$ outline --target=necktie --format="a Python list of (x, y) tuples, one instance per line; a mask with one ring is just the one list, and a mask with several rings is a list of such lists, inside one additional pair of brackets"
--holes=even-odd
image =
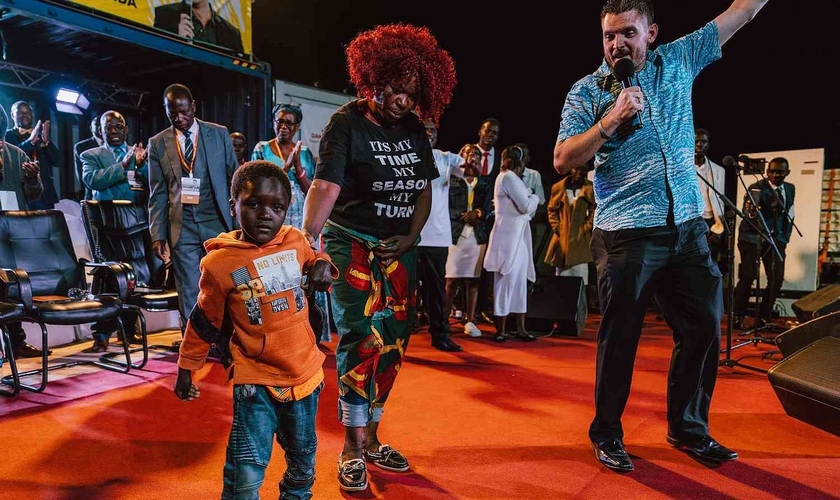
[(489, 164), (488, 160), (489, 156), (489, 152), (484, 152), (483, 154), (482, 175), (486, 176), (490, 173), (489, 168)]
[(187, 163), (191, 163), (193, 157), (194, 151), (194, 147), (190, 137), (191, 133), (188, 129), (187, 131), (184, 131), (184, 158)]
[(780, 186), (776, 188), (776, 190), (777, 194), (781, 202), (781, 209), (784, 210), (785, 206), (785, 202), (784, 189)]
[(122, 162), (127, 152), (127, 148), (124, 145), (119, 147), (115, 150), (115, 152), (117, 162)]

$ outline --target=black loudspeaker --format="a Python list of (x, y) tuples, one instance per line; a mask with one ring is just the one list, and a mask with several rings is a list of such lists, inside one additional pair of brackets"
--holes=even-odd
[(587, 312), (587, 303), (583, 278), (579, 277), (553, 276), (538, 276), (529, 293), (526, 317), (526, 327), (527, 331), (566, 336), (579, 336), (583, 331), (585, 324)]
[(774, 365), (768, 372), (768, 378), (787, 414), (796, 419), (819, 428), (840, 437), (840, 366), (837, 362), (840, 357), (840, 337), (826, 336), (814, 342)]
[(833, 284), (821, 288), (794, 302), (791, 306), (795, 313), (798, 320), (803, 323), (817, 317), (836, 311), (840, 310), (840, 284)]
[(784, 357), (788, 357), (818, 340), (824, 337), (832, 335), (836, 337), (840, 338), (840, 311), (839, 311), (820, 316), (799, 325), (780, 334), (775, 337), (775, 342)]

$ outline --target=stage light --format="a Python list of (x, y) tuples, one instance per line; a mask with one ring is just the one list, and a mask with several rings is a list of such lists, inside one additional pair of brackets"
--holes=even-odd
[(90, 103), (84, 95), (77, 91), (66, 88), (60, 88), (56, 95), (56, 109), (61, 112), (82, 115), (87, 108), (89, 107)]

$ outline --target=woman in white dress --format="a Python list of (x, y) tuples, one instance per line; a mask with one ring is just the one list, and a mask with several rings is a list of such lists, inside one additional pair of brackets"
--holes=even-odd
[(502, 163), (494, 188), (495, 221), (490, 237), (484, 263), (485, 269), (494, 273), (494, 313), (497, 332), (494, 340), (501, 342), (505, 340), (505, 329), (508, 315), (513, 314), (516, 319), (517, 328), (515, 336), (521, 340), (531, 341), (537, 338), (525, 330), (525, 314), (527, 310), (527, 294), (528, 281), (535, 281), (536, 275), (533, 260), (533, 252), (530, 226), (529, 222), (539, 204), (539, 198), (527, 188), (521, 178), (525, 167), (525, 151), (517, 145), (506, 148), (502, 153)]

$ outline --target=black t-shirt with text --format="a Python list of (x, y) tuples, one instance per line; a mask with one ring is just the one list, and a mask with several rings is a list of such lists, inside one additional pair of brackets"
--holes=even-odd
[(366, 101), (353, 101), (342, 106), (333, 114), (323, 132), (315, 178), (338, 184), (341, 190), (329, 218), (338, 224), (380, 238), (408, 234), (417, 198), (431, 180), (440, 176), (434, 164), (432, 149), (426, 135), (425, 128), (417, 116), (411, 113), (389, 128), (381, 127), (365, 118)]

